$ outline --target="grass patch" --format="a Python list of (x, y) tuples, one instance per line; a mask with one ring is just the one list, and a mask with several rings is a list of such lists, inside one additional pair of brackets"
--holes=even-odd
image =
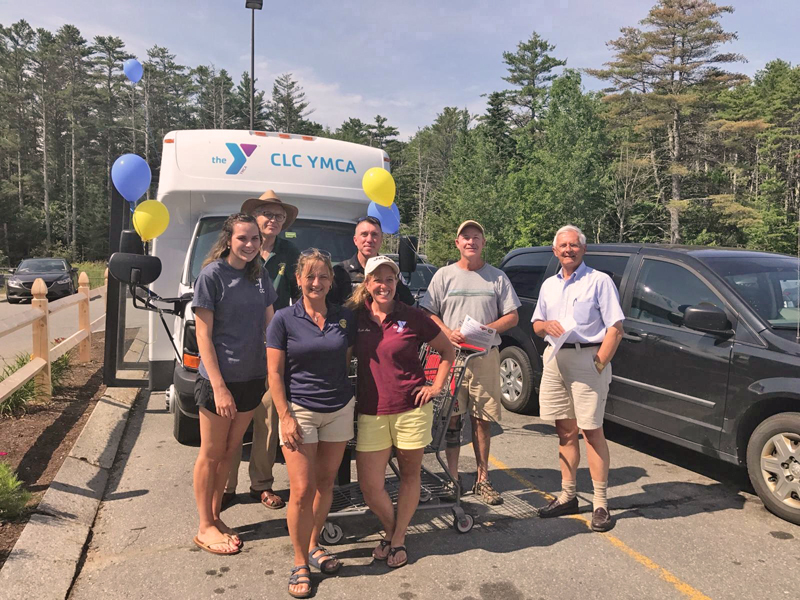
[(77, 268), (79, 274), (82, 272), (86, 272), (90, 281), (90, 290), (101, 286), (105, 284), (104, 275), (106, 267), (106, 263), (102, 261), (88, 261), (86, 262), (71, 263), (73, 267)]
[(31, 496), (29, 492), (22, 487), (21, 483), (8, 463), (0, 460), (0, 522), (11, 521), (19, 517), (24, 511), (27, 503)]
[[(26, 407), (29, 402), (37, 399), (40, 395), (36, 388), (35, 381), (31, 379), (4, 401), (0, 402), (0, 417), (18, 415), (26, 412)], [(70, 359), (70, 351), (51, 363), (51, 382), (54, 393), (60, 388), (62, 383), (71, 366)], [(0, 372), (0, 381), (4, 380), (23, 367), (31, 360), (30, 355), (20, 354), (10, 363), (6, 363)]]

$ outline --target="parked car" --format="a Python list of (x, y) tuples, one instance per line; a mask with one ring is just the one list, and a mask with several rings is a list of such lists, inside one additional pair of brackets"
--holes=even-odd
[(77, 290), (77, 269), (72, 267), (69, 262), (61, 258), (32, 258), (21, 261), (17, 268), (12, 270), (7, 282), (7, 299), (9, 303), (16, 304), (23, 300), (32, 298), (31, 288), (36, 279), (41, 278), (47, 286), (47, 299), (53, 300), (74, 294)]
[[(433, 276), (438, 269), (436, 266), (427, 262), (427, 256), (423, 254), (417, 254), (417, 259), (416, 270), (410, 274), (410, 278), (407, 273), (402, 273), (403, 281), (409, 288), (418, 304), (427, 290)], [(399, 255), (390, 253), (386, 255), (399, 264)]]
[[(746, 467), (753, 486), (769, 511), (800, 525), (800, 306), (797, 258), (778, 254), (719, 248), (620, 244), (616, 245), (589, 245), (584, 259), (587, 265), (610, 275), (618, 287), (625, 316), (623, 340), (612, 362), (613, 374), (605, 418), (656, 437)], [(506, 256), (500, 266), (510, 278), (522, 302), (519, 325), (504, 335), (501, 350), (503, 403), (509, 410), (520, 412), (536, 409), (545, 342), (533, 334), (530, 321), (543, 280), (557, 272), (559, 264), (550, 247), (517, 249)]]

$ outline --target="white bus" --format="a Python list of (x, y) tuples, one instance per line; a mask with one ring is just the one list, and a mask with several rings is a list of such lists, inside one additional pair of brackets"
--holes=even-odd
[[(356, 251), (352, 241), (355, 221), (366, 214), (369, 202), (362, 189), (361, 182), (364, 172), (373, 167), (390, 168), (388, 155), (381, 149), (316, 137), (257, 131), (196, 130), (172, 132), (165, 136), (157, 197), (170, 211), (170, 225), (153, 243), (151, 253), (162, 261), (162, 273), (149, 289), (162, 297), (177, 297), (191, 291), (204, 259), (227, 216), (238, 211), (245, 200), (271, 189), (284, 201), (298, 207), (299, 215), (292, 227), (281, 235), (291, 240), (299, 250), (316, 247), (330, 252), (334, 263), (349, 258)], [(175, 317), (172, 328), (175, 345), (182, 358), (177, 360), (172, 344), (156, 313), (149, 314), (149, 369), (151, 389), (168, 389), (168, 400), (175, 417), (175, 438), (184, 443), (197, 436), (197, 411), (193, 396), (197, 352), (192, 311), (188, 307), (183, 314)]]

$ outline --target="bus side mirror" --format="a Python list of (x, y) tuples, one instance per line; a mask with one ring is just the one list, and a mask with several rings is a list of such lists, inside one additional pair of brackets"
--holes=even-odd
[(401, 236), (399, 242), (399, 247), (398, 251), (399, 259), (399, 268), (401, 273), (411, 273), (415, 271), (417, 266), (417, 251), (418, 240), (416, 236)]
[(162, 265), (160, 259), (157, 257), (120, 252), (116, 252), (110, 258), (108, 264), (108, 268), (111, 275), (120, 282), (145, 286), (156, 280), (161, 275)]

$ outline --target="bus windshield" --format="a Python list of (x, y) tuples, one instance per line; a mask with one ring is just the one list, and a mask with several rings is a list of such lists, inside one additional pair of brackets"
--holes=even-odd
[[(333, 264), (351, 257), (357, 251), (353, 242), (354, 224), (346, 223), (304, 219), (298, 219), (289, 230), (279, 235), (289, 240), (301, 251), (313, 247), (330, 252)], [(216, 240), (222, 227), (225, 217), (207, 217), (200, 221), (197, 236), (192, 247), (189, 273), (190, 279), (183, 284), (193, 285), (201, 269), (206, 256)]]

